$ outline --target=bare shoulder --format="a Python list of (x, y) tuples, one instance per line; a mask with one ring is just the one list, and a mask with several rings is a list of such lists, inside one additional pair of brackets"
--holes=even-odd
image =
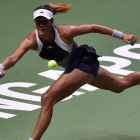
[(74, 25), (55, 25), (54, 27), (56, 28), (61, 38), (64, 42), (69, 43), (73, 40), (72, 31), (72, 29)]
[(59, 32), (63, 34), (72, 38), (79, 35), (90, 33), (94, 32), (96, 26), (94, 25), (96, 24), (86, 24), (82, 25), (70, 25), (56, 26), (56, 27), (58, 31)]
[(66, 36), (70, 34), (70, 29), (71, 29), (73, 25), (56, 25), (55, 27), (60, 35), (66, 35)]
[(28, 48), (29, 49), (33, 50), (37, 50), (37, 45), (38, 47), (35, 33), (35, 30), (34, 30), (28, 34), (22, 41), (21, 44), (22, 44)]

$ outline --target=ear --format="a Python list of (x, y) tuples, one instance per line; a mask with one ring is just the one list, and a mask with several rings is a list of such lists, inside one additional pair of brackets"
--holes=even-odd
[(53, 18), (50, 20), (52, 24), (54, 23), (54, 19)]
[(35, 21), (33, 22), (35, 27), (36, 27), (36, 25)]

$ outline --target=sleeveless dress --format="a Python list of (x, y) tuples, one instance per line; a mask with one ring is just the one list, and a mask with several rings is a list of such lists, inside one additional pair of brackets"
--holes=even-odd
[(71, 72), (76, 68), (87, 73), (94, 74), (92, 75), (96, 76), (99, 68), (99, 62), (97, 58), (100, 56), (96, 54), (96, 50), (94, 48), (87, 45), (84, 45), (78, 46), (78, 44), (73, 40), (71, 44), (67, 44), (62, 41), (58, 32), (56, 28), (54, 27), (53, 26), (54, 32), (54, 40), (51, 42), (43, 42), (39, 36), (37, 30), (36, 31), (36, 37), (38, 45), (38, 49), (37, 51), (40, 57), (47, 60), (55, 60), (59, 66), (61, 66), (65, 68), (65, 72), (62, 74), (67, 74)]

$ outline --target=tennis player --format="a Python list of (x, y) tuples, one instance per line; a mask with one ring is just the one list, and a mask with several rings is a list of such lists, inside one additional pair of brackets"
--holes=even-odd
[(119, 93), (130, 87), (140, 84), (140, 72), (131, 73), (123, 78), (119, 78), (109, 72), (101, 67), (100, 66), (97, 58), (99, 57), (94, 48), (87, 45), (78, 46), (78, 45), (74, 39), (74, 37), (85, 34), (90, 33), (98, 33), (115, 37), (120, 39), (129, 44), (134, 45), (138, 38), (134, 35), (125, 34), (120, 31), (103, 26), (94, 24), (80, 25), (53, 25), (53, 16), (58, 13), (65, 13), (72, 8), (70, 5), (60, 3), (56, 4), (49, 3), (42, 6), (37, 7), (34, 11), (33, 15), (33, 19), (36, 29), (34, 30), (28, 35), (23, 39), (19, 46), (14, 53), (1, 62), (0, 67), (1, 77), (5, 76), (5, 71), (14, 66), (17, 62), (28, 50), (32, 50), (36, 51), (41, 58), (49, 60), (53, 60), (57, 61), (58, 65), (64, 67), (65, 71), (53, 85), (42, 95), (41, 102), (41, 110), (33, 134), (29, 140), (40, 140), (43, 134), (49, 125), (52, 117), (53, 107), (55, 104), (73, 93), (75, 91), (82, 86), (87, 83), (91, 85), (95, 86), (99, 88), (112, 91), (116, 93)]

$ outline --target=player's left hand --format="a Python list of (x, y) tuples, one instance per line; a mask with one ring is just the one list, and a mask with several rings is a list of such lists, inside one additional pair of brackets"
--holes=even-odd
[(134, 35), (123, 34), (123, 37), (122, 38), (125, 43), (128, 43), (132, 45), (133, 46), (137, 41), (137, 37)]

